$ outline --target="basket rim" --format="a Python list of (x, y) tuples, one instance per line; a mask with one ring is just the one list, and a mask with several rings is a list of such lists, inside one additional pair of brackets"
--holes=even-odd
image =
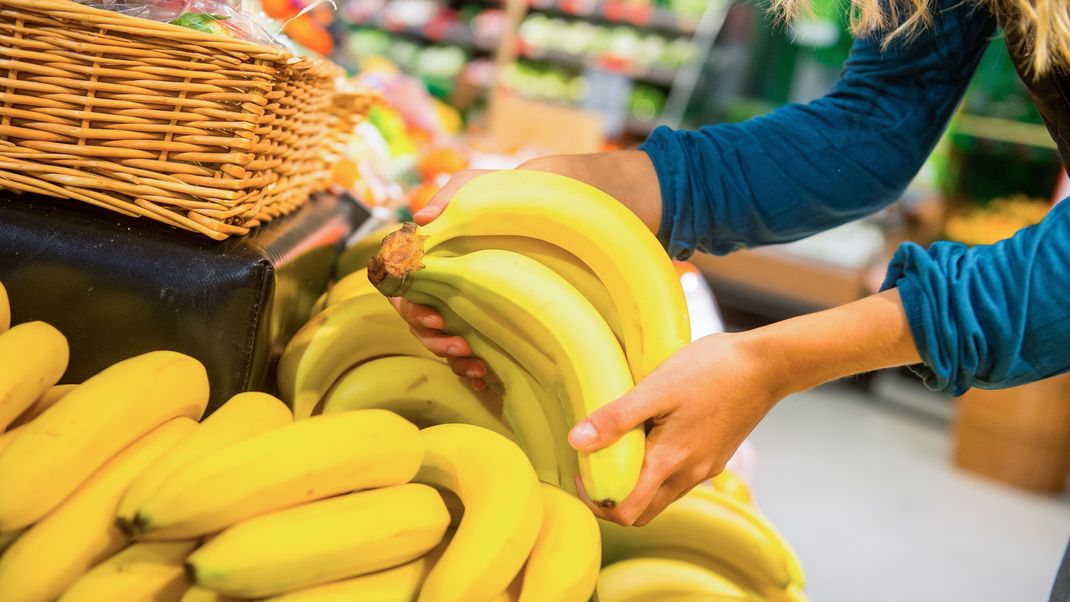
[(61, 10), (67, 12), (83, 12), (95, 21), (105, 20), (122, 22), (129, 21), (129, 27), (136, 27), (147, 30), (144, 35), (148, 36), (157, 35), (188, 42), (198, 42), (210, 46), (218, 47), (225, 46), (232, 50), (265, 58), (269, 57), (281, 62), (293, 63), (310, 60), (309, 58), (293, 54), (283, 48), (253, 42), (246, 40), (202, 32), (181, 26), (92, 7), (72, 0), (0, 0), (0, 7), (7, 7), (35, 12), (47, 12), (51, 10)]

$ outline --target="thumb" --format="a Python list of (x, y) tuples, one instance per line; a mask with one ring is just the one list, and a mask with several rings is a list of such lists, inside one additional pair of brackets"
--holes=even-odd
[(572, 428), (569, 434), (569, 443), (578, 451), (589, 452), (601, 449), (611, 444), (635, 427), (642, 425), (645, 421), (655, 415), (644, 397), (637, 394), (633, 391), (598, 409)]

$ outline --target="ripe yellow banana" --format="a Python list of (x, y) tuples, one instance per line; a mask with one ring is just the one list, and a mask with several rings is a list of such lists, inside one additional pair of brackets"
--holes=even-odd
[(28, 408), (13, 421), (9, 428), (15, 428), (24, 424), (37, 417), (53, 405), (64, 396), (76, 388), (77, 384), (66, 384), (64, 385), (54, 385), (50, 387)]
[(11, 318), (11, 314), (9, 298), (6, 289), (0, 281), (0, 334), (6, 331), (10, 328)]
[(368, 262), (378, 252), (383, 240), (386, 236), (401, 227), (397, 224), (387, 224), (371, 232), (366, 236), (348, 247), (340, 254), (336, 262), (335, 271), (335, 278), (339, 280), (352, 273), (361, 269), (367, 268)]
[(13, 531), (8, 533), (0, 534), (0, 555), (17, 540), (17, 539), (27, 529), (19, 529), (21, 530)]
[(793, 585), (801, 588), (804, 584), (804, 578), (796, 555), (768, 521), (751, 506), (717, 493), (708, 487), (697, 487), (667, 508), (645, 527), (627, 528), (601, 521), (603, 541), (603, 565), (635, 557), (653, 556), (690, 561), (719, 572), (722, 564), (741, 575), (750, 586), (764, 594), (767, 590), (783, 590)]
[(355, 365), (372, 358), (388, 355), (404, 355), (435, 358), (411, 333), (407, 325), (390, 303), (380, 295), (364, 295), (328, 308), (311, 319), (290, 341), (280, 359), (278, 369), (278, 380), (281, 397), (293, 408), (296, 419), (308, 418), (326, 393), (342, 374)]
[(762, 602), (762, 598), (727, 578), (705, 567), (679, 560), (648, 557), (642, 557), (617, 562), (603, 568), (597, 579), (598, 602), (649, 602), (658, 600), (673, 601)]
[(156, 351), (119, 362), (87, 380), (38, 417), (21, 428), (21, 432), (0, 457), (0, 533), (31, 524), (54, 508), (112, 456), (148, 431), (175, 417), (200, 418), (208, 401), (208, 380), (204, 367), (192, 357), (169, 351)]
[(0, 385), (0, 431), (6, 429), (10, 423), (31, 406), (48, 388), (56, 383), (66, 370), (69, 352), (66, 338), (55, 328), (43, 322), (36, 321), (21, 324), (0, 333)]
[[(469, 344), (475, 356), (484, 360), (491, 369), (493, 378), (487, 378), (488, 382), (499, 381), (503, 391), (503, 415), (516, 436), (517, 442), (528, 456), (537, 474), (542, 481), (557, 485), (569, 491), (575, 492), (574, 478), (579, 473), (577, 454), (567, 442), (567, 431), (570, 426), (559, 414), (555, 394), (544, 391), (533, 378), (497, 345), (473, 329), (448, 307), (435, 298), (412, 291), (410, 296), (415, 302), (435, 307), (443, 317), (448, 331), (463, 336)], [(551, 412), (543, 411), (544, 404), (552, 408)]]
[[(542, 387), (555, 394), (560, 403), (544, 399), (544, 411), (563, 417), (570, 426), (629, 391), (633, 384), (622, 350), (603, 319), (582, 295), (552, 270), (521, 254), (507, 251), (485, 250), (450, 258), (423, 256), (423, 268), (412, 270), (402, 252), (391, 256), (399, 261), (374, 274), (384, 295), (422, 293), (441, 300), (436, 308), (449, 307), (465, 322), (497, 344), (527, 370)], [(643, 460), (645, 440), (642, 428), (634, 428), (613, 444), (596, 452), (578, 454), (579, 470), (586, 492), (594, 502), (610, 508), (625, 499), (635, 485)]]
[(586, 264), (564, 249), (540, 239), (526, 236), (476, 236), (454, 238), (436, 247), (432, 254), (436, 256), (457, 256), (480, 250), (495, 249), (506, 250), (520, 253), (535, 260), (559, 274), (582, 294), (597, 310), (623, 346), (624, 340), (623, 325), (615, 304), (608, 290)]
[(233, 598), (205, 588), (193, 586), (188, 588), (181, 598), (179, 602), (240, 602), (239, 598)]
[(411, 421), (418, 427), (449, 423), (462, 423), (471, 424), (492, 430), (510, 439), (515, 439), (511, 429), (505, 425), (501, 417), (502, 397), (489, 389), (479, 392), (475, 391), (466, 380), (456, 375), (444, 361), (404, 356), (392, 356), (369, 361), (352, 369), (338, 381), (325, 398), (322, 413), (375, 408), (390, 410)]
[(235, 395), (205, 419), (189, 437), (162, 457), (132, 483), (120, 502), (116, 514), (120, 527), (132, 533), (135, 514), (144, 501), (164, 486), (178, 470), (195, 460), (208, 456), (235, 442), (257, 434), (292, 422), (292, 415), (284, 403), (269, 394), (258, 392), (248, 392)]
[(180, 539), (216, 532), (248, 518), (358, 489), (395, 485), (409, 482), (418, 469), (424, 453), (417, 428), (395, 414), (382, 410), (361, 410), (319, 416), (272, 429), (236, 442), (209, 456), (195, 460), (175, 472), (165, 485), (143, 502), (137, 511), (134, 523), (135, 530), (148, 539)]
[(58, 602), (146, 601), (161, 602), (178, 602), (189, 585), (184, 572), (183, 562), (196, 545), (197, 541), (178, 541), (174, 542), (145, 542), (133, 544), (90, 570), (75, 581), (60, 597)]
[(21, 427), (14, 427), (7, 431), (0, 433), (0, 455), (5, 450), (24, 429)]
[(313, 304), (310, 309), (309, 316), (311, 317), (315, 316), (325, 309), (326, 305), (327, 297), (327, 292), (325, 292), (317, 298)]
[(365, 574), (410, 562), (434, 548), (442, 539), (450, 520), (449, 514), (440, 496), (432, 487), (413, 483), (340, 496), (260, 516), (232, 526), (189, 556), (187, 567), (197, 585), (239, 597), (258, 598)]
[(448, 424), (430, 427), (420, 432), (426, 450), (423, 464), (415, 480), (455, 492), (464, 505), (464, 515), (451, 542), (424, 582), (419, 597), (420, 602), (464, 602), (488, 599), (505, 589), (521, 569), (536, 540), (542, 519), (543, 511), (537, 476), (521, 449), (500, 435), (471, 425)]
[(269, 598), (265, 602), (415, 602), (423, 583), (431, 569), (436, 563), (452, 538), (452, 533), (448, 529), (442, 542), (424, 556), (402, 565), (384, 570), (309, 588), (291, 591), (276, 597)]
[(584, 183), (561, 175), (531, 170), (506, 170), (486, 174), (472, 180), (457, 191), (442, 215), (419, 231), (427, 237), (423, 247), (430, 251), (448, 240), (461, 236), (528, 236), (541, 239), (567, 250), (590, 268), (610, 292), (622, 322), (626, 349), (634, 380), (638, 380), (658, 366), (673, 353), (690, 342), (689, 319), (681, 285), (665, 251), (644, 224), (628, 209), (610, 196)]
[(578, 499), (553, 486), (541, 484), (544, 511), (541, 529), (525, 568), (519, 596), (519, 602), (539, 602), (551, 600), (558, 602), (586, 602), (594, 591), (601, 563), (600, 535), (597, 521), (589, 509)]
[(709, 485), (716, 491), (746, 504), (753, 504), (753, 495), (749, 485), (739, 474), (729, 470), (723, 470), (722, 472), (710, 480)]
[(22, 535), (0, 558), (0, 600), (7, 602), (50, 602), (96, 563), (120, 550), (128, 543), (128, 539), (114, 524), (114, 513), (120, 497), (129, 484), (157, 458), (192, 432), (196, 422), (181, 416), (166, 422), (135, 441), (106, 463), (56, 508)]
[(367, 272), (367, 268), (362, 268), (351, 273), (341, 279), (332, 286), (328, 291), (324, 307), (328, 307), (336, 305), (343, 300), (378, 292), (368, 279)]

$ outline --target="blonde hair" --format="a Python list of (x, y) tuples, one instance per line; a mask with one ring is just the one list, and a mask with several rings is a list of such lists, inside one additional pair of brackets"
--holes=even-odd
[[(1031, 69), (1035, 77), (1044, 74), (1057, 64), (1070, 69), (1070, 2), (1066, 0), (960, 0), (986, 4), (1000, 19), (1000, 23), (1026, 45), (1025, 52), (1028, 56)], [(899, 38), (911, 38), (931, 25), (934, 0), (848, 0), (850, 4), (850, 21), (853, 34), (861, 36), (875, 34), (883, 36), (884, 46)], [(810, 0), (770, 0), (772, 12), (787, 21), (810, 12)]]

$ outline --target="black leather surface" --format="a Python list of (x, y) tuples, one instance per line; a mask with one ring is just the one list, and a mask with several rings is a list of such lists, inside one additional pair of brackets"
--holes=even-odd
[(312, 303), (325, 288), (336, 252), (351, 229), (368, 216), (365, 210), (353, 202), (322, 194), (294, 213), (264, 225), (246, 237), (217, 242), (143, 219), (131, 218), (70, 201), (0, 190), (0, 277), (11, 297), (13, 323), (42, 319), (66, 334), (71, 348), (71, 363), (61, 382), (78, 383), (119, 360), (151, 350), (169, 349), (190, 354), (206, 364), (212, 387), (212, 409), (240, 390), (275, 391), (273, 364), (286, 341), (307, 318)]

